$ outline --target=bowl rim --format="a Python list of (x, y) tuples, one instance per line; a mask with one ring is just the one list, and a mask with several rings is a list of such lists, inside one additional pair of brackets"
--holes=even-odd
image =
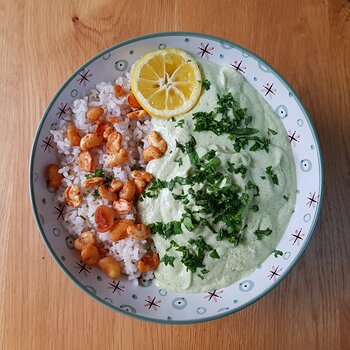
[[(136, 37), (123, 41), (104, 50), (92, 57), (77, 69), (70, 76), (61, 86), (55, 94), (46, 108), (42, 116), (36, 132), (31, 149), (29, 165), (29, 191), (32, 209), (36, 224), (39, 229), (40, 234), (51, 255), (64, 273), (77, 286), (84, 292), (95, 300), (113, 310), (135, 319), (161, 324), (192, 324), (205, 322), (218, 319), (236, 313), (253, 304), (265, 296), (272, 290), (279, 285), (292, 270), (303, 255), (314, 233), (317, 224), (319, 220), (324, 194), (324, 162), (319, 139), (313, 122), (306, 108), (299, 97), (294, 90), (278, 71), (263, 59), (251, 51), (229, 40), (207, 34), (192, 32), (173, 31), (175, 32), (158, 32)], [(148, 39), (168, 36), (188, 36), (204, 38), (216, 41), (220, 43), (243, 51), (247, 53), (260, 63), (267, 67), (280, 79), (281, 83), (291, 91), (300, 109), (304, 112), (317, 146), (318, 156), (320, 163), (320, 188), (319, 201), (315, 215), (315, 219), (309, 230), (309, 234), (303, 246), (299, 251), (294, 260), (288, 267), (282, 277), (275, 283), (251, 300), (241, 305), (239, 308), (211, 316), (198, 319), (186, 320), (164, 320), (131, 313), (124, 310), (99, 298), (93, 293), (84, 287), (71, 273), (63, 264), (52, 248), (46, 237), (45, 232), (41, 224), (35, 202), (34, 188), (33, 184), (34, 158), (39, 136), (50, 109), (61, 93), (77, 74), (99, 58), (120, 47)]]

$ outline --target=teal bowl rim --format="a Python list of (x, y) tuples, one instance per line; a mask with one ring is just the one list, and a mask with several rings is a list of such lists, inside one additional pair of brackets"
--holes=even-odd
[[(322, 154), (319, 139), (310, 116), (304, 105), (294, 90), (278, 71), (261, 58), (249, 50), (228, 40), (205, 34), (186, 32), (160, 32), (133, 38), (115, 45), (101, 52), (93, 57), (77, 69), (64, 83), (55, 95), (46, 109), (39, 124), (32, 146), (29, 167), (29, 180), (30, 196), (34, 217), (42, 238), (45, 244), (52, 256), (63, 271), (78, 287), (91, 297), (106, 306), (127, 316), (140, 320), (163, 324), (194, 324), (213, 320), (221, 318), (237, 312), (251, 305), (266, 295), (280, 283), (284, 280), (300, 259), (305, 251), (314, 233), (315, 228), (319, 218), (323, 200), (324, 190), (323, 181), (324, 175)], [(41, 130), (50, 109), (58, 97), (65, 88), (80, 71), (84, 69), (93, 62), (111, 51), (129, 44), (147, 39), (167, 36), (189, 36), (205, 38), (219, 42), (241, 50), (253, 57), (262, 64), (271, 69), (272, 72), (277, 75), (285, 87), (286, 87), (292, 92), (294, 97), (300, 108), (304, 111), (306, 118), (318, 147), (318, 156), (320, 163), (320, 176), (321, 186), (319, 204), (316, 209), (316, 214), (307, 239), (298, 254), (295, 260), (287, 269), (283, 277), (265, 291), (250, 301), (242, 304), (240, 308), (209, 317), (191, 320), (161, 320), (136, 314), (132, 314), (109, 303), (99, 298), (83, 286), (62, 263), (51, 247), (47, 239), (39, 218), (34, 198), (33, 181), (33, 176), (34, 156)]]

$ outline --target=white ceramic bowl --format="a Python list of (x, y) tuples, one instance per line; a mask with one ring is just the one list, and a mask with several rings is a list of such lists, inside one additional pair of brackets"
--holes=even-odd
[[(254, 54), (235, 44), (222, 39), (200, 34), (176, 33), (159, 33), (133, 39), (116, 45), (95, 56), (81, 67), (63, 84), (46, 109), (35, 136), (30, 163), (30, 191), (34, 215), (41, 234), (54, 259), (75, 284), (92, 297), (116, 311), (144, 320), (163, 323), (195, 323), (214, 319), (231, 314), (255, 302), (271, 290), (289, 273), (301, 256), (311, 238), (319, 215), (323, 191), (323, 177), (321, 151), (315, 130), (309, 117), (300, 100), (288, 83), (269, 65)], [(54, 193), (47, 188), (44, 172), (47, 165), (57, 161), (55, 153), (52, 147), (51, 127), (66, 111), (68, 105), (84, 91), (91, 88), (100, 81), (110, 81), (123, 74), (139, 58), (147, 52), (166, 47), (177, 47), (185, 50), (195, 57), (209, 60), (223, 66), (228, 66), (240, 72), (257, 90), (274, 110), (285, 126), (292, 147), (297, 175), (297, 193), (296, 206), (290, 222), (277, 248), (283, 252), (283, 256), (276, 257), (272, 254), (249, 276), (227, 287), (196, 294), (175, 293), (160, 289), (152, 282), (139, 280), (137, 285), (123, 277), (116, 281), (111, 281), (98, 268), (86, 266), (80, 262), (79, 255), (72, 247), (73, 238), (66, 232), (61, 223), (60, 209), (54, 202)]]

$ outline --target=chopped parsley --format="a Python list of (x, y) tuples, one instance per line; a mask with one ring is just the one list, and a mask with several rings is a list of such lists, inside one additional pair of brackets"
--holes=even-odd
[(183, 246), (179, 246), (176, 250), (182, 253), (181, 261), (186, 267), (186, 271), (196, 272), (197, 268), (203, 268), (204, 266), (203, 262), (205, 255), (205, 251), (201, 249), (198, 249), (197, 253), (194, 249)]
[(248, 181), (247, 185), (247, 189), (251, 189), (255, 190), (255, 192), (253, 196), (256, 197), (254, 196), (259, 196), (260, 194), (259, 187), (257, 185), (250, 181)]
[(205, 277), (200, 274), (197, 274), (197, 276), (203, 280), (204, 278)]
[(185, 121), (186, 120), (182, 119), (180, 120), (179, 120), (175, 126), (176, 127), (181, 127), (182, 128), (185, 122)]
[(91, 174), (87, 174), (84, 176), (88, 179), (90, 179), (96, 177), (105, 177), (105, 174), (103, 169), (99, 169), (95, 170), (95, 172)]
[(204, 269), (200, 271), (202, 274), (206, 274), (210, 272), (208, 271), (210, 270)]
[(141, 168), (141, 167), (137, 165), (133, 165), (131, 168), (132, 171), (136, 170), (140, 170)]
[(249, 148), (251, 151), (264, 150), (268, 153), (270, 141), (269, 139), (256, 136), (259, 131), (258, 129), (249, 127), (248, 126), (252, 121), (252, 117), (247, 114), (247, 108), (240, 108), (238, 104), (234, 99), (231, 93), (228, 93), (224, 95), (218, 95), (217, 106), (214, 111), (206, 112), (197, 112), (192, 115), (195, 123), (195, 131), (211, 131), (217, 135), (228, 134), (229, 139), (233, 141), (234, 150), (237, 152), (247, 147), (250, 141), (254, 142), (252, 146)]
[(182, 158), (180, 158), (174, 161), (177, 163), (178, 163), (179, 166), (182, 166), (183, 165), (183, 161)]
[(152, 198), (156, 198), (159, 194), (159, 193), (162, 189), (167, 188), (168, 184), (166, 181), (154, 179), (153, 180), (150, 184), (142, 194), (142, 197), (145, 198), (145, 197)]
[(202, 81), (202, 85), (205, 90), (209, 90), (211, 85), (210, 81), (206, 79)]
[(220, 259), (220, 257), (215, 248), (209, 255), (211, 257), (215, 259)]
[(269, 134), (274, 135), (278, 134), (278, 132), (272, 129), (268, 128), (268, 134), (271, 135)]
[(198, 249), (201, 250), (205, 251), (209, 251), (213, 250), (213, 248), (205, 242), (204, 238), (201, 236), (196, 237), (198, 238), (193, 238), (188, 241), (189, 244), (197, 246)]
[(266, 176), (260, 176), (261, 179), (265, 180), (266, 178)]
[(277, 258), (279, 256), (283, 256), (283, 252), (279, 250), (275, 250), (271, 253), (273, 253), (275, 258)]
[(167, 239), (174, 235), (180, 234), (182, 233), (181, 222), (179, 221), (171, 221), (167, 223), (159, 222), (151, 224), (149, 226), (153, 234), (158, 234), (164, 238)]
[(184, 226), (185, 226), (187, 230), (191, 232), (192, 231), (196, 228), (195, 227), (191, 217), (190, 216), (186, 216), (184, 217), (182, 222)]
[(275, 185), (279, 185), (277, 184), (279, 183), (277, 175), (273, 172), (272, 166), (270, 166), (266, 168), (266, 172), (270, 177), (272, 181)]
[(174, 247), (178, 247), (179, 246), (176, 241), (172, 240), (170, 242), (170, 246), (165, 250), (168, 251), (172, 248)]
[(228, 162), (228, 171), (232, 173), (239, 174), (241, 174), (242, 178), (245, 178), (245, 176), (247, 172), (247, 167), (242, 164), (236, 168), (234, 167), (235, 165), (234, 163)]
[(180, 149), (180, 151), (185, 152), (186, 151), (185, 146), (180, 143), (176, 140), (176, 147)]
[(289, 199), (289, 197), (285, 195), (283, 195), (283, 197), (287, 202)]
[(100, 196), (98, 189), (95, 189), (93, 193), (92, 193), (94, 201), (95, 200), (96, 200), (101, 197)]
[(258, 205), (253, 205), (250, 209), (253, 211), (251, 212), (255, 212), (259, 211), (259, 209)]
[(79, 215), (79, 216), (82, 220), (86, 221), (86, 217), (82, 216), (84, 215)]
[(174, 263), (175, 257), (173, 256), (168, 256), (169, 255), (165, 254), (160, 261), (161, 262), (163, 262), (165, 266), (169, 265), (173, 267), (174, 267)]
[(268, 228), (264, 230), (257, 230), (254, 232), (257, 237), (258, 240), (261, 240), (264, 236), (268, 236), (271, 235), (272, 231), (270, 228)]
[(247, 126), (252, 122), (253, 118), (250, 114), (249, 116), (246, 117), (244, 121), (245, 125)]

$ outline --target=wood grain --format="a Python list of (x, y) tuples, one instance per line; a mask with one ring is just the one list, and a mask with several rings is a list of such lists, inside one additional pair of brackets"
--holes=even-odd
[[(1, 50), (0, 135), (1, 145), (0, 168), (0, 187), (0, 349), (7, 349), (204, 349), (350, 349), (350, 222), (349, 217), (350, 179), (350, 117), (350, 2), (343, 0), (308, 0), (214, 1), (210, 0), (174, 1), (123, 0), (75, 1), (0, 1), (0, 46)], [(28, 194), (28, 160), (35, 131), (44, 109), (64, 80), (79, 66), (96, 53), (120, 41), (151, 32), (176, 30), (208, 33), (231, 40), (257, 53), (279, 70), (301, 97), (312, 116), (321, 140), (325, 164), (325, 196), (321, 219), (307, 252), (284, 282), (255, 305), (223, 319), (193, 326), (168, 326), (151, 324), (131, 319), (110, 310), (83, 294), (60, 270), (47, 251), (34, 224)]]

